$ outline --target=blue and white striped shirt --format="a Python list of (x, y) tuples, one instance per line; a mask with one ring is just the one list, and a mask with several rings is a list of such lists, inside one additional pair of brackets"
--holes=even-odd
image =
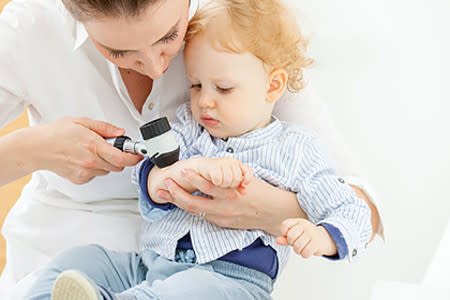
[[(296, 193), (300, 205), (307, 215), (310, 221), (316, 224), (327, 223), (339, 229), (350, 253), (362, 253), (371, 235), (370, 211), (366, 203), (357, 197), (352, 189), (339, 177), (317, 135), (311, 131), (294, 124), (273, 120), (268, 126), (245, 134), (241, 136), (228, 138), (226, 141), (213, 137), (197, 123), (191, 114), (189, 104), (184, 104), (177, 109), (177, 121), (171, 124), (180, 148), (180, 160), (195, 157), (207, 157), (211, 158), (232, 157), (241, 161), (253, 168), (255, 176), (277, 187)], [(164, 210), (153, 207), (146, 199), (140, 199), (140, 210), (147, 222), (141, 241), (141, 250), (150, 249), (173, 261), (178, 241), (189, 232), (198, 263), (206, 263), (217, 259), (234, 250), (245, 248), (260, 238), (265, 245), (270, 245), (277, 253), (281, 269), (286, 265), (290, 247), (280, 246), (274, 242), (276, 237), (259, 230), (238, 230), (221, 228), (176, 207), (170, 210)], [(136, 174), (140, 174), (138, 166)], [(354, 255), (346, 255), (351, 259)]]

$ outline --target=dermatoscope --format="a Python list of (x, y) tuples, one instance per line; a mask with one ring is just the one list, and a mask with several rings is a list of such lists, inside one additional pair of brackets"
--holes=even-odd
[(180, 148), (176, 141), (174, 134), (166, 117), (163, 117), (149, 122), (141, 126), (140, 130), (143, 141), (134, 141), (130, 138), (126, 136), (121, 136), (114, 138), (106, 139), (107, 142), (122, 151), (135, 154), (138, 154), (149, 157), (152, 162), (160, 168), (166, 167), (178, 161)]

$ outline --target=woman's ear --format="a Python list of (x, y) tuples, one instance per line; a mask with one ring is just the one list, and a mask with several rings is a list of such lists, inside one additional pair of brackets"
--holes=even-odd
[(266, 101), (271, 102), (269, 103), (274, 103), (282, 96), (285, 91), (287, 87), (288, 76), (287, 71), (281, 68), (276, 68), (278, 69), (275, 69), (270, 73), (268, 77), (269, 87), (267, 91)]

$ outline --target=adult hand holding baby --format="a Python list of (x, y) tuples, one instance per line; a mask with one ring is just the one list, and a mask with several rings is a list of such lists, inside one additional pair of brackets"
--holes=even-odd
[[(181, 160), (168, 167), (160, 169), (155, 166), (151, 171), (147, 183), (147, 187), (150, 196), (154, 202), (161, 204), (167, 203), (168, 191), (173, 187), (174, 181), (182, 184), (183, 188), (186, 192), (192, 193), (199, 190), (188, 181), (186, 181), (186, 173), (191, 172), (198, 172), (199, 175), (210, 182), (210, 186), (204, 184), (204, 190), (209, 190), (216, 186), (224, 189), (235, 190), (242, 194), (247, 194), (247, 185), (253, 180), (253, 172), (252, 168), (236, 159), (227, 157), (221, 158), (209, 158), (199, 157), (186, 160)], [(191, 214), (197, 215), (196, 211), (192, 211)]]
[[(306, 216), (298, 205), (291, 205), (296, 203), (295, 194), (286, 191), (282, 191), (267, 183), (252, 176), (246, 185), (244, 194), (240, 189), (240, 186), (235, 188), (223, 187), (213, 184), (212, 180), (207, 179), (192, 169), (184, 169), (176, 179), (169, 179), (165, 182), (167, 186), (168, 190), (160, 189), (157, 196), (187, 211), (192, 214), (197, 215), (204, 213), (206, 220), (220, 227), (238, 229), (260, 229), (275, 235), (280, 235), (280, 225), (287, 215), (294, 217), (299, 216)], [(208, 198), (200, 196), (195, 196), (190, 193), (193, 189), (198, 190), (205, 194), (209, 195), (213, 198)], [(286, 194), (280, 198), (280, 192)]]

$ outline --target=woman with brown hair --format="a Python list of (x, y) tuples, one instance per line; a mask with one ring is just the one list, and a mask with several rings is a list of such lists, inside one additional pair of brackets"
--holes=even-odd
[[(176, 107), (188, 99), (189, 83), (184, 73), (182, 48), (189, 17), (193, 15), (199, 5), (197, 1), (179, 0), (63, 0), (62, 4), (48, 0), (15, 0), (6, 7), (0, 17), (0, 123), (2, 127), (28, 108), (31, 127), (12, 133), (0, 139), (0, 186), (32, 172), (33, 177), (7, 218), (3, 230), (7, 243), (7, 263), (2, 279), (2, 286), (9, 287), (35, 269), (44, 264), (60, 250), (94, 242), (110, 249), (125, 251), (138, 251), (137, 239), (141, 222), (137, 206), (137, 192), (130, 181), (130, 166), (135, 165), (142, 157), (120, 152), (105, 142), (104, 138), (125, 134), (137, 140), (139, 124), (164, 115), (173, 120)], [(166, 200), (196, 215), (202, 214), (210, 222), (223, 227), (243, 229), (259, 229), (278, 235), (281, 222), (290, 217), (306, 217), (293, 194), (259, 181), (243, 197), (233, 190), (216, 187), (194, 172), (186, 179), (201, 191), (213, 196), (214, 200), (195, 197), (183, 190), (183, 182), (165, 194)], [(274, 111), (280, 119), (295, 122), (315, 130), (324, 138), (337, 161), (339, 174), (351, 184), (359, 196), (368, 202), (371, 208), (374, 233), (380, 232), (378, 212), (369, 200), (367, 187), (359, 177), (353, 159), (333, 127), (325, 107), (314, 95), (309, 86), (297, 95), (286, 93)]]

